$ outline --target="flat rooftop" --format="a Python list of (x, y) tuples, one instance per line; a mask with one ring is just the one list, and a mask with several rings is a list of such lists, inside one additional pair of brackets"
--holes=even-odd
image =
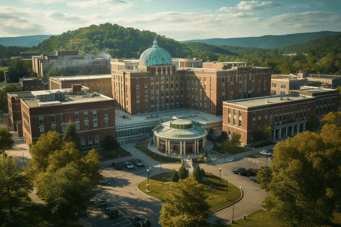
[(102, 101), (106, 101), (113, 100), (113, 99), (103, 95), (96, 93), (90, 93), (92, 94), (72, 95), (65, 95), (65, 100), (59, 101), (61, 100), (45, 101), (39, 101), (39, 100), (35, 98), (29, 99), (22, 99), (22, 101), (26, 103), (30, 108), (43, 107), (47, 107), (61, 105), (72, 105), (82, 103), (86, 103)]
[(301, 86), (300, 89), (300, 91), (302, 91), (310, 93), (318, 93), (325, 92), (336, 91), (336, 89), (331, 89), (322, 87), (306, 86)]
[(71, 80), (87, 80), (96, 79), (111, 78), (111, 74), (98, 74), (94, 75), (87, 75), (71, 76), (55, 77), (49, 77), (60, 81)]
[(299, 94), (286, 94), (288, 95), (268, 96), (260, 97), (244, 99), (225, 101), (222, 103), (230, 104), (242, 107), (251, 107), (264, 106), (282, 103), (289, 103), (295, 101), (302, 100), (315, 99), (314, 97), (301, 95)]
[[(198, 111), (193, 110), (183, 108), (185, 109), (180, 109), (148, 113), (143, 114), (139, 115), (131, 115), (119, 109), (115, 109), (115, 122), (116, 126), (123, 126), (131, 124), (148, 123), (158, 122), (162, 118), (171, 118), (175, 116), (182, 119), (186, 119), (196, 121), (205, 124), (218, 121), (222, 121), (222, 116), (217, 116)], [(122, 117), (125, 116), (125, 118)]]

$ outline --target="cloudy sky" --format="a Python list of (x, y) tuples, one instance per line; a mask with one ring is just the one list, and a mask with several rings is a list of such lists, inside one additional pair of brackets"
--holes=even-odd
[(114, 0), (0, 0), (0, 37), (8, 37), (44, 34), (57, 35), (67, 31), (94, 24), (113, 23), (126, 27), (131, 27), (143, 30), (149, 30), (165, 36), (179, 40), (214, 38), (225, 38), (270, 35), (278, 35), (304, 32), (327, 31), (341, 31), (341, 0), (287, 0), (283, 1), (273, 0), (246, 1), (234, 0)]

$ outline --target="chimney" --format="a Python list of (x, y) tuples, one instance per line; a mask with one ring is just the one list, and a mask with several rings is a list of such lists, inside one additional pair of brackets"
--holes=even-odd
[(82, 85), (80, 84), (75, 84), (73, 85), (72, 86), (72, 94), (80, 94), (81, 92)]

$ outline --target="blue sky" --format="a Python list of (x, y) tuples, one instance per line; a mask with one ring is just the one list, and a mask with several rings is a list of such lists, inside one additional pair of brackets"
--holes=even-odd
[(113, 23), (126, 27), (131, 27), (143, 30), (149, 30), (164, 36), (178, 40), (214, 38), (223, 38), (244, 37), (268, 35), (279, 35), (305, 32), (328, 31), (341, 31), (341, 0), (321, 0), (317, 1), (309, 0), (288, 0), (284, 1), (270, 0), (249, 1), (231, 0), (170, 0), (166, 1), (160, 0), (0, 0), (0, 37), (8, 37), (29, 35), (48, 34), (57, 35), (67, 31), (94, 24)]

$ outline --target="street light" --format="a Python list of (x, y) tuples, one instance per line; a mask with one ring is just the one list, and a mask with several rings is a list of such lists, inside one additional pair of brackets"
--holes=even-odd
[(148, 189), (147, 189), (149, 193), (149, 178), (151, 167), (147, 168), (149, 169), (146, 169), (148, 177), (148, 184), (147, 185)]
[(221, 182), (221, 168), (219, 168), (220, 173), (219, 186)]

